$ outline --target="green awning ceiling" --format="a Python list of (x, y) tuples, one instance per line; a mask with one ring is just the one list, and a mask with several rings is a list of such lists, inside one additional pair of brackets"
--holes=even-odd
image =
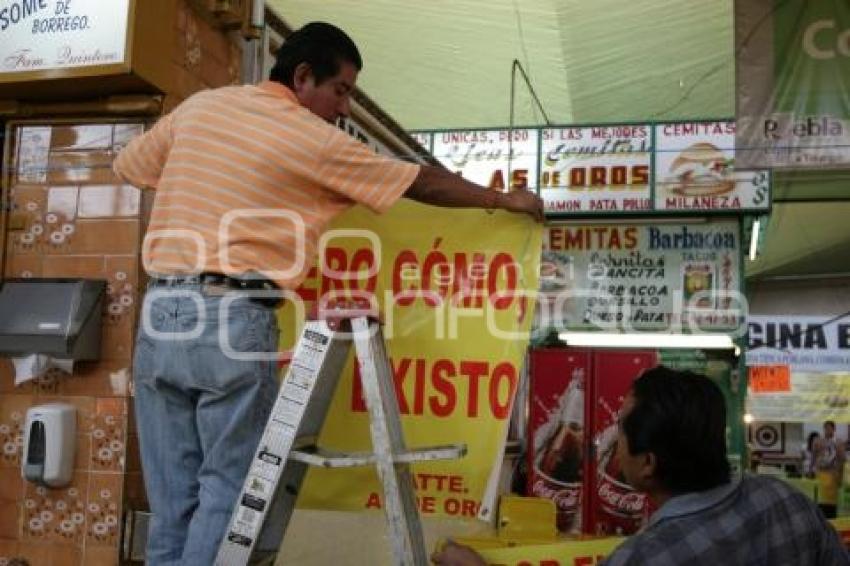
[[(358, 84), (406, 129), (423, 129), (500, 126), (509, 124), (510, 65), (515, 58), (523, 64), (550, 119), (560, 123), (702, 117), (730, 117), (734, 111), (732, 50), (732, 5), (730, 1), (680, 0), (630, 2), (623, 0), (439, 0), (421, 3), (404, 0), (324, 0), (316, 3), (299, 0), (268, 0), (269, 4), (294, 28), (314, 20), (328, 21), (345, 29), (358, 44), (366, 62)], [(524, 85), (517, 84), (516, 122), (527, 125), (544, 123)]]
[[(359, 45), (366, 63), (358, 85), (402, 126), (410, 130), (508, 126), (511, 62), (517, 58), (525, 68), (549, 118), (556, 123), (605, 123), (629, 121), (733, 117), (734, 109), (733, 0), (433, 0), (427, 3), (404, 0), (324, 0), (318, 3), (301, 0), (270, 0), (266, 2), (293, 28), (315, 20), (329, 21), (345, 29)], [(775, 206), (757, 262), (746, 262), (748, 277), (850, 272), (850, 213), (850, 173), (809, 174), (776, 176)], [(536, 109), (525, 85), (517, 80), (515, 112), (517, 125), (543, 125), (543, 117)]]

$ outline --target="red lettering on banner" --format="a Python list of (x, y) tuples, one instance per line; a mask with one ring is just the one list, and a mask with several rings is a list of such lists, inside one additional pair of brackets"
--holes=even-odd
[(371, 508), (380, 509), (381, 507), (380, 497), (378, 493), (372, 492), (369, 496), (366, 505), (366, 509)]
[(476, 517), (479, 509), (479, 503), (475, 501), (466, 499), (447, 498), (443, 503), (443, 511), (448, 515), (468, 517)]
[(418, 269), (418, 260), (416, 254), (411, 250), (402, 250), (396, 258), (393, 269), (392, 278), (393, 291), (396, 304), (400, 306), (408, 306), (412, 304), (417, 296), (415, 292), (417, 288), (402, 284), (402, 275), (405, 270), (414, 267)]
[(448, 360), (436, 360), (434, 364), (432, 372), (432, 380), (434, 387), (444, 398), (444, 402), (440, 402), (435, 394), (429, 397), (429, 405), (434, 415), (440, 417), (445, 417), (450, 415), (454, 410), (456, 403), (456, 393), (453, 384), (446, 378), (455, 376), (453, 364)]
[(451, 304), (475, 308), (481, 308), (485, 287), (490, 296), (490, 302), (496, 310), (504, 310), (512, 308), (522, 267), (516, 262), (511, 254), (503, 252), (495, 253), (488, 264), (484, 255), (478, 252), (472, 254), (471, 265), (465, 252), (455, 253), (452, 263), (439, 248), (443, 238), (437, 238), (432, 247), (422, 259), (421, 266), (414, 250), (402, 250), (393, 263), (392, 283), (395, 306), (411, 306), (420, 297), (427, 307), (441, 307), (446, 300), (451, 300)]
[(424, 413), (424, 404), (425, 378), (426, 360), (422, 359), (417, 359), (416, 362), (415, 386), (414, 407), (414, 414), (420, 415)]
[[(480, 416), (484, 413), (502, 421), (509, 417), (512, 402), (518, 383), (516, 368), (510, 362), (502, 362), (492, 365), (487, 361), (465, 360), (456, 363), (447, 359), (428, 360), (424, 359), (401, 358), (397, 360), (391, 360), (395, 388), (401, 414), (428, 415), (447, 417), (454, 414), (460, 409), (463, 415), (472, 418)], [(353, 412), (366, 412), (367, 408), (364, 401), (359, 369), (355, 364), (353, 375), (350, 407)], [(459, 407), (459, 395), (465, 395), (467, 402)], [(486, 397), (481, 392), (482, 387), (486, 389)], [(412, 380), (407, 379), (412, 371)], [(482, 406), (482, 399), (486, 399), (486, 403)]]
[(472, 264), (467, 266), (467, 254), (456, 253), (454, 257), (454, 278), (452, 290), (453, 295), (456, 299), (455, 306), (462, 300), (462, 307), (467, 308), (479, 308), (483, 307), (484, 288), (487, 270), (484, 253), (472, 253)]
[(420, 512), (425, 513), (434, 513), (435, 509), (436, 501), (434, 497), (428, 496), (418, 497), (417, 500), (419, 504)]
[(314, 287), (308, 286), (308, 282), (315, 282), (319, 268), (315, 267), (310, 268), (304, 281), (297, 289), (296, 292), (300, 298), (302, 300), (306, 302), (316, 302), (318, 298), (318, 290)]
[[(358, 249), (351, 253), (351, 260), (347, 250), (337, 247), (326, 247), (321, 260), (321, 269), (315, 266), (309, 269), (307, 276), (296, 292), (303, 301), (314, 303), (322, 297), (326, 297), (330, 299), (340, 299), (361, 297), (364, 292), (373, 294), (377, 285), (377, 272), (374, 268), (375, 260), (374, 251), (369, 248)], [(360, 283), (364, 274), (369, 274), (364, 283)]]
[[(493, 372), (493, 377), (490, 382), (489, 395), (489, 399), (492, 410), (495, 417), (500, 420), (508, 418), (512, 401), (518, 384), (517, 374), (513, 365), (509, 363), (505, 362), (498, 365)], [(507, 379), (508, 383), (508, 392), (504, 401), (501, 403), (498, 395), (502, 379)]]
[(488, 372), (488, 364), (485, 362), (461, 362), (460, 367), (460, 374), (469, 377), (469, 392), (467, 406), (467, 415), (474, 417), (478, 417), (478, 401), (479, 379)]
[[(339, 248), (326, 248), (324, 262), (328, 271), (338, 273), (347, 271), (347, 259), (346, 250)], [(345, 288), (342, 280), (331, 277), (326, 277), (323, 272), (321, 291), (323, 297), (332, 289), (336, 296), (340, 296), (336, 293), (342, 292)]]

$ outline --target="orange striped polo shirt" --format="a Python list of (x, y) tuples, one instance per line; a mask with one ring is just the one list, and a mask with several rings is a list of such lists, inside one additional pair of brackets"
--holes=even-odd
[(357, 202), (379, 213), (388, 209), (414, 181), (420, 166), (381, 156), (301, 106), (291, 89), (269, 80), (257, 86), (236, 86), (204, 91), (190, 97), (143, 135), (130, 142), (114, 160), (116, 174), (137, 186), (157, 189), (142, 254), (147, 273), (165, 275), (216, 272), (234, 276), (257, 271), (287, 290), (298, 286), (315, 260), (319, 238), (330, 220)]

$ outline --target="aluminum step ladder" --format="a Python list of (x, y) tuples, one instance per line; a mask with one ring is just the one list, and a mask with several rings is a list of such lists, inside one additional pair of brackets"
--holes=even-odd
[[(466, 445), (449, 445), (411, 451), (405, 447), (392, 373), (380, 323), (371, 311), (356, 308), (336, 312), (319, 320), (310, 320), (306, 322), (242, 488), (215, 562), (219, 566), (246, 566), (258, 548), (267, 550), (284, 536), (308, 465), (336, 468), (375, 465), (383, 488), (383, 505), (390, 536), (395, 565), (426, 566), (429, 562), (418, 512), (410, 463), (459, 458), (466, 454)], [(317, 447), (316, 442), (353, 340), (369, 416), (373, 453), (340, 454), (327, 452)]]

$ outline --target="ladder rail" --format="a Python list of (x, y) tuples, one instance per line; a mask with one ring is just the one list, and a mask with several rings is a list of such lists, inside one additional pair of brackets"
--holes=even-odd
[(365, 318), (354, 318), (351, 323), (365, 399), (370, 419), (370, 430), (378, 475), (384, 490), (383, 507), (391, 535), (394, 557), (397, 564), (408, 566), (427, 566), (429, 562), (415, 496), (413, 478), (408, 464), (396, 462), (395, 455), (406, 451), (394, 381), (380, 325)]
[[(405, 444), (394, 380), (380, 323), (360, 314), (343, 318), (344, 323), (333, 327), (322, 321), (308, 321), (305, 325), (232, 513), (231, 519), (215, 561), (216, 566), (240, 566), (248, 564), (255, 551), (277, 551), (284, 536), (308, 465), (345, 468), (360, 465), (375, 465), (383, 490), (383, 508), (389, 531), (395, 563), (401, 566), (425, 566), (429, 564), (410, 465), (415, 462), (462, 457), (466, 452), (465, 445), (438, 446), (423, 450), (408, 450)], [(322, 450), (314, 445), (328, 412), (353, 341), (369, 416), (373, 453), (341, 454)]]
[[(292, 506), (288, 500), (294, 501), (306, 470), (304, 463), (289, 462), (289, 454), (298, 434), (319, 434), (304, 428), (320, 426), (329, 403), (327, 389), (334, 390), (351, 344), (343, 340), (322, 321), (309, 321), (305, 325), (279, 392), (245, 479), (215, 561), (215, 565), (226, 566), (247, 564), (261, 538), (264, 547), (272, 546), (285, 531), (292, 513)], [(274, 520), (266, 522), (272, 508), (274, 512)], [(287, 493), (288, 488), (296, 493)]]

